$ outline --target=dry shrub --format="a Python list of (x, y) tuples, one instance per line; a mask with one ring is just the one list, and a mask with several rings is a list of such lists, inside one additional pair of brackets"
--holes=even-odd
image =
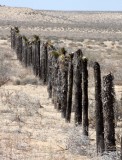
[(4, 56), (2, 54), (0, 57), (0, 86), (4, 85), (9, 79), (8, 71), (10, 71), (10, 69), (5, 60)]

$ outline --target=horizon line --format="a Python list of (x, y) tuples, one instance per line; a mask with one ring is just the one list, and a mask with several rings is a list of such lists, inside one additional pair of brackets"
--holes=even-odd
[(26, 8), (34, 10), (43, 11), (57, 11), (62, 12), (60, 11), (69, 12), (122, 12), (121, 10), (68, 10), (58, 9), (60, 10), (56, 9), (39, 9), (28, 7), (24, 6), (26, 7), (22, 6), (24, 7), (14, 6), (0, 5), (0, 7), (4, 7), (17, 8)]

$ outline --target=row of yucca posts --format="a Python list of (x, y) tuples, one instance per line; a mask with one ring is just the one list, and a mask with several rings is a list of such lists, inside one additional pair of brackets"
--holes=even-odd
[[(74, 53), (68, 54), (64, 48), (57, 49), (49, 42), (40, 44), (40, 40), (38, 36), (33, 36), (33, 38), (30, 42), (25, 36), (21, 36), (17, 27), (11, 29), (11, 48), (15, 50), (18, 58), (21, 63), (25, 65), (25, 67), (31, 66), (34, 74), (40, 78), (47, 87), (49, 95), (49, 98), (51, 98), (55, 108), (56, 109), (61, 112), (62, 117), (65, 118), (66, 122), (70, 122), (72, 109), (74, 110), (75, 114), (75, 125), (83, 125), (83, 134), (88, 136), (89, 131), (88, 108), (88, 79), (87, 60), (88, 59), (84, 58), (81, 50), (79, 50)], [(109, 74), (103, 77), (103, 91), (101, 91), (101, 73), (100, 66), (96, 61), (94, 64), (95, 92), (95, 101), (96, 113), (95, 111), (96, 116), (95, 121), (96, 125), (96, 139), (97, 153), (101, 153), (104, 151), (116, 151), (115, 136), (115, 129), (114, 106), (114, 96), (113, 79), (113, 75)]]

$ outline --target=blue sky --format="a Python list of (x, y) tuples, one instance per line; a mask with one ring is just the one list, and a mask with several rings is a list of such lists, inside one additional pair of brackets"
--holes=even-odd
[(88, 10), (86, 11), (90, 10), (94, 11), (94, 10), (111, 11), (122, 11), (122, 0), (0, 0), (0, 5), (14, 6), (21, 7), (27, 7), (35, 9), (55, 10)]

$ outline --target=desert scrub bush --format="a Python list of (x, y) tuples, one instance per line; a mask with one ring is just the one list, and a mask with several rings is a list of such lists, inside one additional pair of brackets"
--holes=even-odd
[(66, 140), (66, 146), (69, 151), (74, 154), (87, 155), (89, 146), (90, 145), (90, 141), (88, 137), (89, 136), (86, 136), (82, 135), (82, 127), (78, 126), (76, 127), (74, 127), (69, 130), (68, 136)]
[(14, 80), (13, 84), (16, 85), (28, 85), (26, 84), (36, 85), (40, 84), (39, 80), (35, 77), (31, 76), (27, 76), (23, 78), (18, 78)]
[(12, 91), (1, 89), (0, 91), (0, 95), (1, 101), (3, 105), (7, 105), (9, 108), (11, 110), (15, 112), (18, 112), (19, 109), (24, 108), (25, 108), (25, 112), (20, 113), (20, 114), (25, 115), (25, 114), (30, 115), (32, 115), (39, 109), (40, 105), (39, 97), (36, 98), (31, 96), (28, 94), (22, 91)]
[(117, 152), (103, 152), (105, 153), (101, 156), (97, 156), (92, 158), (91, 160), (120, 160), (120, 154)]
[(7, 38), (2, 36), (0, 39), (3, 40), (7, 40)]
[(5, 60), (3, 55), (1, 55), (0, 60), (0, 86), (4, 85), (9, 79), (8, 71), (9, 72), (11, 70), (7, 64), (7, 62)]

